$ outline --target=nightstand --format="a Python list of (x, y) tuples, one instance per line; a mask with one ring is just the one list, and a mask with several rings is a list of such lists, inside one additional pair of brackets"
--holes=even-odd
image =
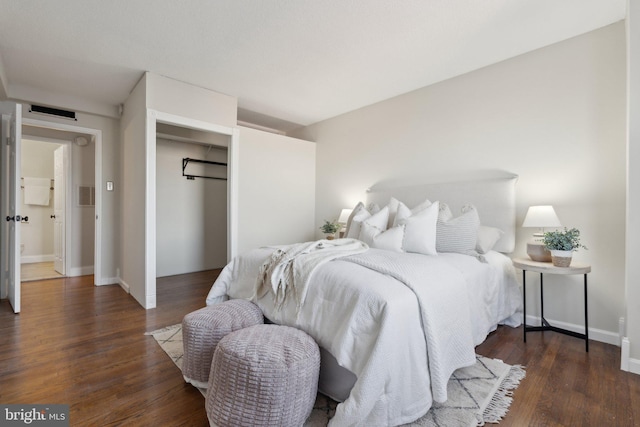
[[(588, 333), (587, 286), (587, 274), (591, 272), (591, 265), (572, 262), (570, 267), (557, 267), (549, 262), (539, 262), (528, 259), (520, 258), (512, 260), (514, 267), (522, 269), (523, 273), (523, 317), (524, 341), (526, 344), (526, 333), (532, 331), (552, 331), (584, 339), (586, 352), (589, 352)], [(584, 274), (584, 293), (585, 333), (583, 334), (553, 326), (548, 323), (544, 316), (543, 279), (543, 274), (567, 275)], [(527, 326), (526, 321), (526, 271), (531, 271), (540, 273), (541, 326)]]

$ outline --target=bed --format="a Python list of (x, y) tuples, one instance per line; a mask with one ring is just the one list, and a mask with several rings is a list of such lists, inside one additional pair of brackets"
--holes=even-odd
[[(330, 423), (334, 426), (398, 425), (414, 421), (426, 413), (434, 401), (445, 402), (447, 381), (454, 370), (475, 363), (475, 349), (499, 323), (517, 327), (521, 321), (521, 295), (510, 259), (503, 254), (512, 252), (515, 244), (515, 175), (487, 179), (410, 186), (376, 185), (367, 192), (367, 206), (384, 206), (380, 211), (389, 210), (392, 198), (406, 209), (424, 204), (425, 198), (447, 204), (450, 212), (462, 212), (465, 205), (472, 204), (483, 228), (503, 230), (486, 253), (440, 252), (435, 255), (381, 249), (374, 239), (369, 249), (319, 262), (305, 278), (305, 288), (296, 288), (295, 297), (279, 299), (269, 292), (257, 292), (258, 279), (268, 260), (289, 247), (260, 248), (239, 256), (224, 268), (207, 297), (207, 306), (232, 298), (250, 299), (256, 302), (270, 322), (297, 327), (311, 335), (321, 347), (322, 361), (319, 385), (320, 391), (340, 402)], [(424, 223), (425, 210), (413, 212), (400, 224), (406, 240), (410, 224)], [(341, 239), (346, 248), (360, 240)], [(463, 213), (450, 219), (452, 223)], [(442, 219), (442, 205), (438, 209)]]

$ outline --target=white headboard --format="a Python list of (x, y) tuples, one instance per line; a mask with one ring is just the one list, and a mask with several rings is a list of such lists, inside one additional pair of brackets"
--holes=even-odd
[(491, 226), (501, 229), (505, 233), (495, 246), (494, 250), (505, 253), (512, 253), (515, 247), (516, 208), (515, 185), (519, 176), (507, 173), (504, 177), (494, 178), (485, 178), (474, 180), (398, 186), (386, 186), (382, 184), (378, 184), (367, 190), (367, 203), (375, 203), (382, 207), (388, 203), (390, 198), (394, 197), (406, 204), (410, 208), (428, 199), (433, 202), (438, 200), (449, 205), (453, 213), (457, 216), (464, 204), (471, 204), (475, 206), (478, 212), (482, 225)]

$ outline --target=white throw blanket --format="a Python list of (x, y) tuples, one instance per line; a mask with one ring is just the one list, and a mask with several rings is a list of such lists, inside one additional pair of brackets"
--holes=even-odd
[(261, 298), (270, 291), (272, 291), (276, 308), (280, 309), (291, 293), (296, 302), (297, 312), (305, 302), (309, 280), (317, 267), (331, 260), (364, 252), (369, 248), (366, 244), (356, 239), (338, 239), (336, 240), (322, 240), (277, 247), (266, 262), (261, 266), (256, 285), (256, 298)]

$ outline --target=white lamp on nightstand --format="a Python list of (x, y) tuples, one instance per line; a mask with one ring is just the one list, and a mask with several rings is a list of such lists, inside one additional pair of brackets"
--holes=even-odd
[(532, 260), (543, 262), (551, 262), (551, 257), (550, 253), (544, 246), (542, 239), (544, 235), (544, 228), (554, 228), (561, 227), (561, 223), (552, 206), (547, 205), (543, 206), (531, 206), (528, 210), (522, 225), (524, 227), (534, 227), (540, 230), (534, 233), (532, 239), (527, 244), (527, 253)]

